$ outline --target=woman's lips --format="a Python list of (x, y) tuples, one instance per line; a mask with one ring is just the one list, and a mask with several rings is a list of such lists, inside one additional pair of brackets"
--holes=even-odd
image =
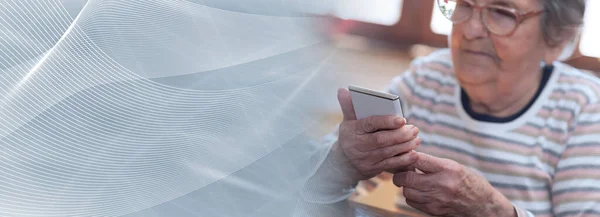
[(463, 50), (463, 52), (471, 55), (481, 56), (490, 58), (494, 60), (496, 60), (496, 59), (495, 55), (490, 54), (485, 52), (469, 50)]

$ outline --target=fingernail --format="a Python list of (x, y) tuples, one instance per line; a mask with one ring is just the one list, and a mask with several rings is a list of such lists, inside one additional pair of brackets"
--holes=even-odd
[(419, 129), (416, 127), (414, 128), (413, 128), (412, 132), (413, 130), (413, 136), (415, 136), (419, 133)]
[(411, 151), (409, 155), (409, 159), (410, 161), (414, 161), (418, 160), (417, 157), (418, 159), (418, 155), (414, 150), (412, 151)]
[(394, 121), (394, 122), (397, 126), (401, 126), (406, 123), (406, 120), (403, 118), (396, 118)]

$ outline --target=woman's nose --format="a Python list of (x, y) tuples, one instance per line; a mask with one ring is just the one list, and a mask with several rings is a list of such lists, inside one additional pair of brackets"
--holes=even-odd
[(462, 28), (464, 29), (463, 33), (465, 38), (469, 40), (471, 40), (479, 38), (484, 38), (489, 36), (487, 29), (484, 24), (483, 21), (482, 13), (478, 10), (474, 10), (472, 15), (470, 19), (466, 22), (463, 24), (466, 25)]

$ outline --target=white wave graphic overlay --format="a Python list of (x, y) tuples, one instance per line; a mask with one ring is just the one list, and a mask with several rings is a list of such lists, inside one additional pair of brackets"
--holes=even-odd
[[(253, 85), (221, 90), (190, 89), (178, 87), (176, 83), (165, 85), (148, 79), (190, 74), (236, 66), (243, 70), (246, 64), (314, 46), (325, 46), (327, 40), (319, 26), (320, 18), (273, 16), (228, 11), (185, 1), (88, 1), (75, 18), (70, 15), (59, 0), (29, 1), (7, 0), (0, 6), (1, 52), (0, 59), (0, 157), (2, 157), (0, 187), (0, 215), (19, 216), (119, 216), (145, 209), (169, 201), (218, 181), (254, 162), (301, 135), (316, 121), (310, 111), (320, 101), (304, 91), (329, 82), (321, 80), (321, 67), (333, 52), (331, 48), (308, 50), (320, 60), (296, 68), (285, 68), (293, 59), (272, 68), (288, 70), (284, 76), (275, 76), (274, 80)], [(232, 179), (241, 186), (260, 188), (253, 183)], [(263, 194), (276, 196), (278, 192), (262, 189)]]

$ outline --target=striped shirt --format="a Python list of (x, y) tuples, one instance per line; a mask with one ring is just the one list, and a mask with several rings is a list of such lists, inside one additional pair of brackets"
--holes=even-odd
[[(404, 114), (409, 123), (419, 127), (422, 144), (417, 150), (435, 156), (454, 160), (480, 173), (499, 191), (512, 201), (519, 216), (600, 216), (600, 79), (561, 63), (555, 63), (553, 70), (547, 82), (535, 100), (523, 114), (508, 122), (502, 123), (481, 121), (469, 115), (461, 102), (461, 89), (454, 75), (451, 58), (449, 50), (441, 50), (428, 56), (414, 60), (408, 71), (393, 79), (388, 91), (401, 97)], [(361, 182), (357, 192), (368, 192), (374, 189), (381, 178), (390, 181), (389, 175)], [(404, 210), (409, 208), (400, 193), (396, 204)]]

